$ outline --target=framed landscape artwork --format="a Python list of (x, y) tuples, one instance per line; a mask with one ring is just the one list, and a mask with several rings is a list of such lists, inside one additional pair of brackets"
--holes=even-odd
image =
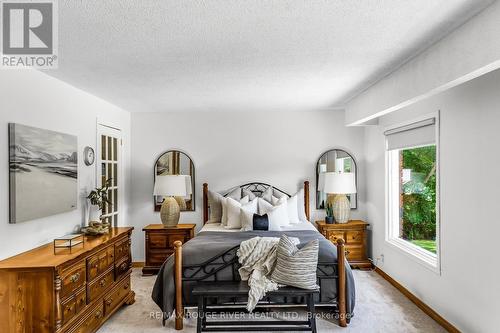
[(78, 184), (77, 179), (77, 137), (72, 135), (27, 126), (13, 123), (9, 123), (9, 167), (10, 181), (10, 223), (16, 223), (35, 219), (73, 210), (77, 207)]

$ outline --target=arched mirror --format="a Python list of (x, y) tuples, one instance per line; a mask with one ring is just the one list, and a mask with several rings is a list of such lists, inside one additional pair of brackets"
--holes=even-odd
[[(190, 157), (186, 154), (180, 151), (175, 150), (171, 150), (162, 154), (156, 161), (154, 168), (154, 180), (156, 181), (156, 176), (167, 175), (183, 175), (190, 176), (190, 185), (188, 179), (187, 182), (186, 196), (182, 197), (175, 197), (175, 198), (179, 205), (181, 211), (195, 211), (195, 170), (194, 165)], [(163, 201), (163, 196), (154, 196), (154, 203), (155, 211), (160, 211), (161, 205)]]
[[(321, 186), (321, 173), (330, 172), (345, 172), (354, 173), (356, 185), (357, 188), (357, 168), (355, 160), (350, 154), (343, 150), (339, 149), (332, 149), (322, 154), (317, 163), (316, 170), (316, 209), (325, 209), (326, 203), (333, 199), (333, 194), (328, 194), (323, 192)], [(348, 194), (347, 196), (350, 202), (351, 209), (357, 209), (357, 194)]]

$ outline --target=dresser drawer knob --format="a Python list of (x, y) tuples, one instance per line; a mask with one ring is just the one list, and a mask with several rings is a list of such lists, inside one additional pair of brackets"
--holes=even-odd
[(106, 279), (104, 277), (99, 283), (102, 288), (106, 283)]
[(111, 306), (112, 302), (113, 304), (113, 299), (109, 299), (106, 301), (106, 305), (109, 306)]
[(129, 284), (127, 284), (129, 283), (125, 284), (123, 288), (126, 289), (130, 288), (129, 287)]
[(79, 281), (81, 274), (80, 276), (80, 272), (78, 272), (70, 276), (70, 282), (74, 283), (78, 281)]
[(95, 314), (95, 318), (98, 319), (100, 318), (102, 313), (100, 312), (102, 311), (97, 311)]

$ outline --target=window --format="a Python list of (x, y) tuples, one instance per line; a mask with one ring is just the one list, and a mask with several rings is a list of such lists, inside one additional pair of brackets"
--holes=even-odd
[(438, 149), (436, 139), (436, 119), (435, 117), (386, 131), (387, 153), (388, 166), (387, 171), (388, 188), (387, 205), (387, 241), (407, 253), (433, 268), (438, 268), (439, 241), (438, 182)]

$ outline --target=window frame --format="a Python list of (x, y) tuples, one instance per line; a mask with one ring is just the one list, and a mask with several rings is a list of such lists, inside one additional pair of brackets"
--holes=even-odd
[(386, 243), (399, 252), (437, 274), (441, 275), (441, 246), (440, 191), (440, 122), (439, 111), (391, 126), (385, 129), (390, 130), (403, 126), (406, 126), (424, 120), (431, 118), (435, 118), (435, 128), (436, 134), (435, 138), (436, 152), (436, 254), (435, 254), (399, 237), (400, 216), (399, 199), (399, 154), (400, 150), (422, 147), (427, 145), (414, 146), (390, 151), (386, 149), (385, 154), (386, 159), (385, 178), (385, 191), (386, 195), (385, 202), (386, 213), (385, 234), (385, 239)]

